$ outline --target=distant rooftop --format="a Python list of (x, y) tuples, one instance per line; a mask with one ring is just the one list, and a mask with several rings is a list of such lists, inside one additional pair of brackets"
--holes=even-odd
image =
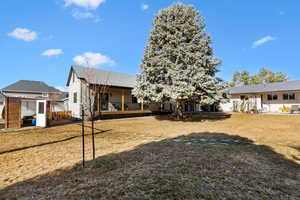
[(293, 81), (281, 82), (262, 84), (252, 85), (248, 85), (233, 87), (228, 89), (230, 95), (231, 94), (248, 94), (255, 93), (272, 92), (289, 91), (293, 91), (300, 90), (300, 80), (297, 80)]
[[(118, 87), (134, 88), (136, 81), (136, 76), (134, 75), (125, 74), (116, 72), (111, 72), (99, 69), (83, 67), (79, 66), (73, 66), (72, 68), (76, 74), (80, 79), (84, 79), (89, 83), (91, 84), (106, 85)], [(70, 76), (69, 79), (70, 81)], [(69, 80), (68, 83), (69, 85)]]
[(57, 93), (61, 92), (61, 91), (53, 87), (49, 86), (45, 83), (40, 81), (20, 80), (2, 89), (1, 90), (1, 91), (6, 92), (22, 92), (41, 93)]

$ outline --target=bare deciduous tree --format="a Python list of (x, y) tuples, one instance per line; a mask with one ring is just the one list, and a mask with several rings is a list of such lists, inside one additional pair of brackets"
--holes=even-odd
[[(101, 117), (101, 104), (100, 106), (101, 95), (107, 92), (109, 88), (109, 83), (108, 85), (109, 79), (109, 73), (108, 75), (104, 81), (100, 84), (97, 83), (97, 77), (96, 77), (93, 69), (89, 64), (87, 61), (86, 73), (87, 77), (87, 81), (85, 85), (85, 90), (83, 94), (84, 99), (82, 103), (82, 108), (88, 113), (88, 117), (91, 121), (92, 142), (93, 158), (94, 161), (95, 157), (95, 126), (94, 128), (95, 120), (98, 117), (102, 118)], [(96, 114), (96, 113), (97, 111), (100, 111)]]

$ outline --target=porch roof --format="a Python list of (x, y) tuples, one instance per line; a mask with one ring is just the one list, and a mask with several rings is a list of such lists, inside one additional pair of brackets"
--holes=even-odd
[(279, 82), (275, 83), (261, 84), (253, 85), (249, 85), (233, 87), (228, 89), (229, 94), (251, 94), (255, 93), (274, 92), (292, 91), (296, 91), (299, 90), (300, 92), (300, 80), (294, 80), (296, 81)]
[(136, 76), (134, 75), (125, 74), (116, 72), (111, 72), (99, 69), (90, 68), (78, 66), (72, 66), (71, 71), (74, 70), (79, 79), (85, 79), (88, 83), (93, 84), (102, 85), (106, 85), (118, 87), (132, 88), (135, 86), (136, 80)]

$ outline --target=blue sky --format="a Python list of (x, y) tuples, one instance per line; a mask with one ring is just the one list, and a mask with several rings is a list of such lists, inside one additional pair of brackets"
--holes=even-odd
[[(0, 49), (1, 65), (0, 88), (21, 79), (30, 80), (42, 80), (53, 86), (65, 86), (70, 66), (77, 63), (83, 63), (88, 60), (90, 64), (103, 69), (132, 74), (138, 73), (143, 53), (152, 25), (153, 16), (161, 9), (167, 7), (176, 1), (169, 0), (45, 0), (41, 1), (33, 0), (1, 0), (0, 15)], [(230, 80), (233, 72), (243, 70), (247, 70), (253, 73), (262, 67), (268, 68), (273, 70), (286, 72), (291, 79), (300, 79), (300, 49), (300, 0), (277, 1), (271, 0), (253, 0), (249, 1), (235, 0), (182, 0), (181, 2), (194, 5), (196, 9), (200, 11), (207, 24), (206, 30), (211, 35), (216, 56), (223, 61), (218, 76), (226, 80)]]

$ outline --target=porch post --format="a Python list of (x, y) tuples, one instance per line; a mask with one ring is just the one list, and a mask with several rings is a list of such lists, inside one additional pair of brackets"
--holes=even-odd
[(5, 129), (9, 128), (8, 127), (8, 101), (9, 101), (8, 97), (5, 97), (5, 102), (4, 106), (5, 104), (4, 110), (5, 108), (5, 120), (4, 118), (5, 122)]
[(122, 89), (122, 112), (126, 111), (125, 110), (124, 99), (125, 101), (124, 93), (124, 89)]

